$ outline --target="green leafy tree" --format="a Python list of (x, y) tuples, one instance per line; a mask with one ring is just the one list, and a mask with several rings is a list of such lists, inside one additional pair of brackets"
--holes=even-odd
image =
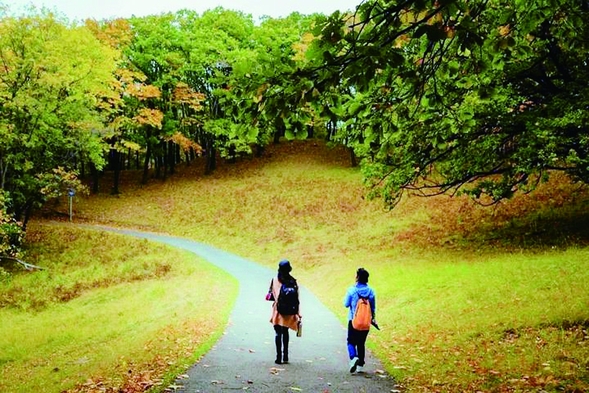
[(8, 212), (25, 227), (32, 210), (46, 202), (48, 197), (43, 191), (45, 184), (42, 178), (59, 167), (63, 167), (62, 175), (74, 173), (81, 160), (86, 160), (101, 166), (103, 162), (101, 136), (102, 120), (97, 109), (97, 104), (103, 96), (108, 95), (114, 69), (116, 53), (103, 45), (83, 26), (71, 26), (51, 14), (33, 14), (19, 17), (3, 15), (0, 25), (0, 188), (9, 194)]
[(252, 36), (254, 26), (251, 18), (239, 12), (225, 10), (219, 7), (199, 15), (190, 11), (184, 11), (178, 14), (178, 23), (182, 28), (184, 38), (182, 48), (184, 55), (184, 65), (181, 70), (182, 80), (192, 91), (202, 94), (199, 111), (193, 115), (197, 120), (194, 124), (194, 138), (203, 147), (206, 155), (206, 166), (205, 170), (208, 174), (215, 169), (217, 154), (225, 158), (233, 159), (238, 155), (249, 152), (249, 143), (256, 140), (257, 128), (243, 118), (240, 108), (243, 97), (239, 93), (255, 55), (253, 51)]
[[(589, 182), (588, 88), (589, 3), (585, 1), (517, 1), (497, 0), (391, 1), (369, 0), (361, 3), (354, 15), (334, 14), (319, 21), (314, 34), (320, 38), (308, 53), (313, 60), (305, 70), (292, 76), (299, 92), (309, 92), (309, 79), (324, 98), (340, 88), (349, 93), (333, 103), (333, 112), (344, 115), (346, 135), (363, 161), (363, 170), (373, 195), (380, 195), (393, 206), (407, 189), (427, 196), (448, 192), (464, 192), (491, 204), (520, 191), (531, 191), (553, 171), (567, 172), (575, 181)], [(310, 99), (301, 93), (288, 99), (300, 106)]]
[[(298, 13), (292, 13), (288, 17), (276, 19), (266, 18), (255, 30), (256, 54), (256, 61), (243, 85), (244, 91), (243, 96), (249, 95), (251, 99), (253, 117), (262, 131), (260, 135), (260, 143), (265, 143), (270, 135), (276, 143), (282, 135), (289, 139), (298, 138), (302, 139), (307, 138), (315, 125), (314, 121), (316, 117), (310, 100), (301, 105), (288, 99), (299, 94), (302, 81), (294, 85), (290, 76), (298, 69), (303, 68), (307, 61), (305, 54), (307, 47), (314, 37), (310, 32), (315, 15), (302, 15)], [(312, 81), (306, 80), (307, 87), (312, 87)]]

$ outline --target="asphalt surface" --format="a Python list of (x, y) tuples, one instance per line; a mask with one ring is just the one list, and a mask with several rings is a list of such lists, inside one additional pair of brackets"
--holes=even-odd
[[(397, 388), (393, 379), (385, 373), (379, 361), (367, 350), (365, 373), (349, 373), (346, 345), (346, 329), (331, 311), (326, 308), (307, 288), (301, 287), (301, 313), (303, 317), (303, 337), (297, 337), (294, 331), (290, 331), (289, 364), (275, 365), (274, 330), (269, 322), (272, 304), (264, 299), (271, 278), (275, 276), (276, 272), (233, 254), (191, 240), (128, 230), (113, 230), (119, 233), (161, 242), (190, 251), (231, 274), (239, 280), (239, 294), (223, 336), (207, 354), (175, 381), (173, 389), (179, 392), (225, 392), (235, 390), (243, 390), (249, 392), (352, 392), (356, 393), (371, 392), (396, 392)], [(293, 267), (292, 275), (296, 277), (296, 261), (292, 261)], [(373, 329), (368, 336), (375, 334), (387, 334)], [(342, 302), (346, 289), (342, 288)], [(342, 315), (348, 311), (342, 306)]]

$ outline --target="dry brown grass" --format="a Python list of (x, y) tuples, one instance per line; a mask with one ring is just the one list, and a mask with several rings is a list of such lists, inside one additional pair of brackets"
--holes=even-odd
[[(236, 164), (220, 163), (219, 168), (210, 177), (203, 174), (204, 163), (197, 161), (177, 168), (177, 173), (164, 180), (152, 179), (146, 187), (139, 184), (140, 174), (135, 171), (123, 172), (121, 194), (113, 197), (107, 191), (86, 200), (76, 201), (76, 219), (164, 232), (229, 246), (231, 250), (239, 252), (245, 248), (247, 253), (266, 250), (278, 244), (289, 252), (300, 247), (307, 248), (304, 254), (313, 255), (333, 247), (346, 248), (346, 243), (366, 248), (366, 253), (375, 249), (405, 246), (474, 248), (489, 247), (504, 249), (589, 244), (589, 193), (587, 188), (574, 184), (563, 174), (554, 174), (549, 183), (543, 184), (532, 194), (518, 196), (491, 207), (480, 206), (467, 197), (407, 197), (391, 212), (387, 211), (380, 201), (365, 201), (361, 177), (357, 169), (350, 168), (348, 152), (341, 148), (329, 149), (322, 141), (308, 142), (293, 141), (270, 146), (262, 158), (246, 158)], [(326, 229), (341, 235), (315, 241), (317, 233)], [(255, 235), (255, 244), (244, 244), (238, 240), (244, 232)], [(107, 173), (101, 180), (101, 188), (108, 190), (112, 178)], [(345, 242), (349, 237), (362, 238), (361, 242)], [(264, 262), (263, 253), (252, 255)]]

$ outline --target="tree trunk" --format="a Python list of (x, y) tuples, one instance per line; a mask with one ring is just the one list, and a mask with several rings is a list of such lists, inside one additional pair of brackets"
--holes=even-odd
[(155, 179), (160, 179), (161, 175), (161, 170), (162, 162), (161, 155), (159, 154), (154, 156), (155, 171), (154, 176)]
[(149, 163), (151, 159), (151, 154), (152, 150), (151, 143), (148, 142), (144, 161), (143, 170), (142, 182), (140, 182), (144, 185), (148, 183), (148, 179)]
[(212, 139), (213, 138), (206, 136), (205, 147), (206, 156), (205, 165), (205, 174), (208, 175), (212, 173), (216, 168), (216, 153)]
[(280, 142), (280, 138), (285, 135), (285, 126), (283, 125), (281, 125), (277, 127), (274, 133), (273, 143), (276, 144), (277, 144)]
[(353, 167), (357, 167), (357, 159), (353, 148), (352, 147), (348, 147), (349, 153), (350, 153), (351, 165)]
[(90, 168), (92, 181), (92, 185), (91, 190), (92, 194), (98, 194), (99, 190), (99, 172), (96, 167), (95, 163), (90, 163)]
[(327, 128), (326, 139), (327, 141), (331, 141), (337, 130), (335, 121), (331, 120), (326, 124)]
[(231, 146), (230, 145), (228, 154), (229, 158), (229, 163), (235, 164), (237, 160), (236, 159), (236, 154), (235, 150), (236, 150), (234, 146)]
[(27, 204), (24, 210), (24, 216), (22, 228), (25, 233), (33, 209), (33, 205), (31, 202), (27, 202)]
[(167, 145), (168, 159), (168, 171), (170, 175), (173, 175), (175, 172), (176, 152), (175, 145), (173, 141), (168, 141)]
[(258, 158), (262, 156), (265, 150), (265, 148), (262, 144), (256, 143), (254, 147), (255, 151), (255, 157), (259, 157)]
[(123, 154), (117, 151), (118, 150), (113, 150), (112, 164), (113, 168), (112, 168), (114, 173), (113, 180), (113, 185), (111, 191), (111, 195), (116, 195), (120, 194), (119, 188), (119, 184), (121, 169), (121, 163)]
[(159, 165), (157, 169), (157, 179), (161, 176), (163, 180), (166, 180), (167, 176), (168, 166), (168, 161), (167, 144), (163, 139), (160, 143), (160, 151), (158, 155), (158, 159)]
[(175, 161), (174, 161), (176, 165), (181, 163), (182, 157), (181, 158), (181, 153), (182, 153), (179, 145), (175, 143), (173, 143), (175, 155)]

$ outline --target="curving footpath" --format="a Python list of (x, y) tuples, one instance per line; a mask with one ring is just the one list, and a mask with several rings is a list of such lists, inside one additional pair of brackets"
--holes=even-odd
[[(332, 312), (325, 307), (309, 290), (301, 286), (301, 313), (303, 317), (303, 334), (300, 338), (291, 330), (289, 364), (275, 365), (274, 332), (269, 322), (270, 314), (270, 303), (264, 300), (269, 282), (276, 272), (240, 257), (207, 245), (185, 239), (135, 231), (103, 228), (110, 231), (161, 242), (193, 252), (236, 277), (239, 282), (239, 293), (226, 330), (214, 347), (171, 386), (170, 390), (193, 393), (224, 392), (235, 390), (242, 390), (250, 392), (343, 392), (366, 393), (398, 392), (394, 379), (382, 371), (381, 363), (367, 351), (365, 373), (349, 374), (348, 361), (346, 347), (346, 330)], [(293, 273), (296, 278), (296, 260)], [(345, 288), (341, 288), (343, 300)], [(342, 313), (346, 312), (342, 305)]]

